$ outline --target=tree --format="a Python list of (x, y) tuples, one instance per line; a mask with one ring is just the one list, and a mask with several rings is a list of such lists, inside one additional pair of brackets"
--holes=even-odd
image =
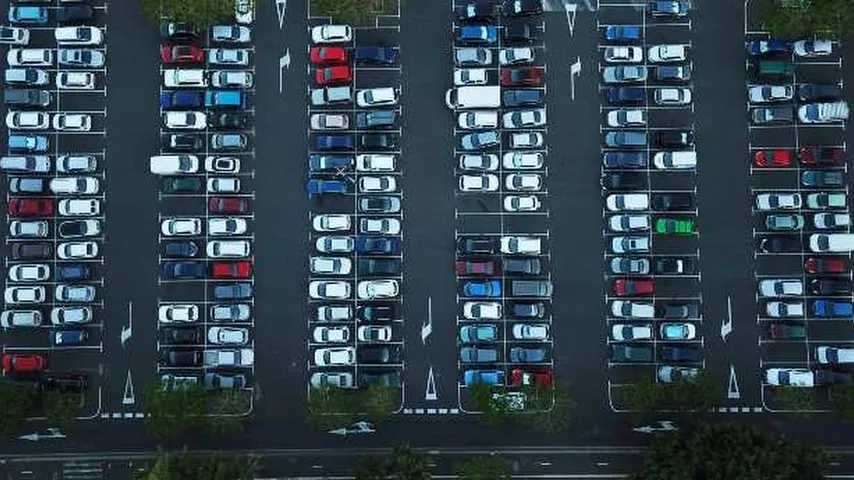
[(507, 462), (499, 456), (493, 455), (482, 455), (471, 457), (457, 464), (455, 468), (455, 473), (459, 476), (460, 480), (511, 480), (511, 474), (510, 468)]
[(180, 388), (163, 388), (162, 383), (152, 383), (147, 386), (144, 392), (142, 401), (143, 409), (146, 414), (145, 424), (150, 433), (164, 440), (171, 440), (202, 429), (208, 425), (208, 420), (205, 416), (206, 410), (206, 394), (198, 385), (184, 386)]
[(646, 414), (660, 410), (674, 410), (682, 412), (695, 411), (702, 412), (707, 411), (715, 405), (723, 395), (722, 387), (708, 372), (702, 372), (691, 380), (678, 381), (671, 383), (658, 383), (648, 380), (626, 385), (620, 389), (620, 401), (626, 408)]
[(854, 3), (849, 0), (804, 0), (800, 1), (782, 0), (761, 0), (759, 7), (759, 16), (763, 27), (771, 32), (774, 36), (791, 37), (799, 37), (815, 35), (840, 39), (854, 32)]
[(9, 382), (0, 382), (0, 411), (2, 411), (2, 415), (0, 415), (0, 434), (7, 435), (11, 435), (18, 432), (35, 403), (35, 396), (32, 390), (22, 385), (16, 384)]
[(385, 480), (388, 475), (387, 466), (385, 460), (382, 458), (374, 456), (366, 456), (358, 459), (356, 467), (354, 471), (355, 480)]
[(239, 432), (243, 430), (246, 417), (244, 414), (248, 411), (250, 406), (248, 393), (243, 391), (220, 391), (213, 394), (208, 398), (209, 411), (211, 415), (208, 418), (208, 427), (214, 433), (220, 435)]
[(816, 403), (814, 395), (810, 389), (796, 387), (782, 386), (773, 389), (773, 398), (775, 403), (779, 405), (782, 409), (791, 411), (795, 415), (807, 417), (812, 414), (808, 411), (816, 409)]
[(192, 456), (185, 453), (179, 454), (162, 453), (157, 459), (153, 467), (141, 476), (139, 480), (194, 480), (198, 479), (213, 480), (252, 480), (258, 468), (258, 457), (238, 456)]
[(831, 387), (830, 392), (831, 401), (838, 417), (843, 420), (848, 421), (854, 421), (854, 385), (850, 384), (836, 384)]
[(388, 465), (388, 473), (392, 479), (407, 480), (428, 480), (432, 478), (429, 461), (426, 457), (416, 452), (408, 446), (404, 445), (395, 447), (389, 460)]
[(352, 395), (340, 388), (322, 387), (311, 389), (307, 403), (307, 420), (314, 427), (322, 430), (326, 430), (354, 423), (356, 419), (354, 404)]
[(230, 19), (234, 14), (235, 0), (139, 0), (144, 15), (159, 25), (163, 17), (175, 22), (190, 23), (201, 29), (205, 29), (212, 25)]
[(357, 400), (355, 408), (359, 411), (364, 411), (369, 420), (375, 424), (379, 424), (388, 419), (397, 407), (400, 396), (400, 390), (396, 388), (392, 388), (380, 385), (372, 385), (363, 391)]
[(527, 420), (535, 429), (549, 433), (556, 433), (564, 431), (570, 426), (571, 416), (576, 404), (566, 389), (555, 384), (553, 389), (532, 389), (528, 391), (527, 402), (527, 408), (530, 413), (518, 415), (519, 419)]
[(371, 20), (375, 15), (385, 13), (375, 8), (382, 3), (376, 1), (364, 0), (309, 0), (312, 15), (317, 16), (331, 16), (334, 22), (354, 24), (364, 24)]
[(41, 400), (45, 416), (50, 423), (58, 426), (65, 430), (70, 428), (80, 409), (80, 396), (72, 394), (63, 393), (56, 391), (52, 391), (43, 393)]
[(826, 461), (824, 452), (816, 448), (788, 442), (781, 438), (767, 435), (753, 426), (730, 424), (709, 424), (701, 423), (688, 430), (681, 430), (675, 434), (658, 435), (654, 438), (641, 471), (633, 476), (633, 480), (682, 480), (689, 479), (720, 480), (754, 480), (783, 479), (818, 480), (822, 478), (822, 469)]

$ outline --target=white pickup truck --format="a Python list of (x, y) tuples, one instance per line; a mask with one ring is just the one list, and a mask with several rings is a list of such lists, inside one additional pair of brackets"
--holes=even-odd
[(203, 363), (204, 367), (249, 367), (253, 365), (254, 361), (254, 351), (251, 349), (219, 349), (215, 350), (206, 350), (203, 354)]

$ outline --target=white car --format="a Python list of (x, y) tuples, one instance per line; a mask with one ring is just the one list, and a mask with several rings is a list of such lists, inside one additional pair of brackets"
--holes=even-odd
[(499, 64), (503, 66), (511, 65), (526, 64), (534, 62), (534, 52), (532, 48), (528, 47), (518, 47), (516, 48), (504, 48), (500, 50), (498, 54)]
[(235, 157), (213, 156), (207, 156), (204, 162), (205, 171), (212, 173), (236, 173), (240, 171), (241, 164), (239, 159)]
[(44, 302), (46, 295), (45, 287), (41, 286), (21, 286), (19, 287), (7, 287), (5, 290), (4, 297), (6, 304), (27, 304), (40, 303)]
[(54, 194), (61, 195), (90, 194), (96, 194), (99, 190), (99, 180), (94, 177), (56, 177), (49, 180), (49, 188)]
[(761, 211), (780, 210), (789, 210), (800, 209), (802, 205), (801, 195), (798, 193), (764, 193), (762, 194), (757, 194), (755, 201), (756, 208)]
[(48, 114), (43, 112), (33, 111), (9, 111), (6, 116), (6, 124), (7, 128), (17, 130), (43, 130), (48, 128), (50, 124)]
[(73, 307), (69, 306), (67, 307), (55, 307), (51, 309), (51, 323), (54, 325), (67, 325), (72, 324), (76, 325), (89, 323), (94, 317), (91, 307), (75, 306)]
[(29, 31), (25, 28), (6, 26), (2, 26), (0, 29), (0, 44), (23, 45), (28, 45), (30, 38)]
[(656, 168), (666, 170), (673, 170), (692, 169), (696, 168), (697, 162), (697, 156), (695, 151), (666, 151), (664, 152), (657, 152), (653, 157), (653, 163)]
[(819, 364), (841, 365), (854, 363), (854, 348), (844, 348), (829, 346), (817, 346), (815, 353), (815, 357)]
[(318, 215), (313, 218), (312, 225), (314, 230), (319, 232), (334, 231), (340, 231), (349, 230), (351, 227), (351, 220), (349, 215), (341, 214), (324, 214), (322, 215)]
[(351, 295), (351, 284), (345, 281), (313, 281), (309, 283), (309, 294), (311, 298), (318, 299), (348, 299)]
[(247, 49), (211, 48), (208, 52), (208, 63), (212, 65), (230, 65), (245, 66), (249, 65), (250, 57), (250, 51)]
[(382, 172), (390, 172), (396, 170), (396, 159), (395, 155), (381, 154), (360, 154), (356, 156), (356, 169), (359, 171)]
[(310, 118), (310, 127), (314, 130), (345, 130), (349, 128), (349, 117), (347, 114), (331, 113), (320, 113), (316, 114), (312, 114)]
[(61, 131), (89, 131), (91, 128), (91, 117), (89, 114), (69, 113), (58, 113), (53, 116), (52, 123), (53, 129)]
[(25, 49), (11, 48), (7, 54), (7, 64), (12, 67), (19, 66), (53, 66), (53, 51), (49, 49), (23, 48)]
[(158, 320), (162, 323), (183, 323), (194, 322), (199, 319), (199, 310), (197, 306), (193, 304), (165, 304), (158, 307)]
[(505, 179), (505, 189), (513, 191), (539, 191), (543, 185), (542, 178), (539, 174), (531, 173), (515, 173), (508, 175)]
[(325, 275), (349, 275), (352, 269), (352, 263), (351, 259), (344, 257), (310, 257), (310, 270), (312, 274)]
[(354, 388), (356, 385), (354, 379), (353, 374), (348, 372), (314, 372), (310, 378), (310, 385), (314, 388), (318, 389), (327, 387), (340, 388)]
[(498, 190), (499, 184), (498, 176), (491, 174), (487, 174), (485, 175), (461, 175), (459, 178), (459, 189), (464, 192), (490, 191), (494, 191)]
[(91, 155), (61, 155), (57, 157), (56, 164), (56, 171), (62, 173), (90, 173), (97, 170), (97, 159)]
[(807, 369), (788, 368), (770, 368), (766, 370), (765, 380), (768, 384), (774, 386), (803, 387), (812, 387), (816, 386), (816, 380), (814, 372)]
[(480, 68), (473, 68), (471, 69), (455, 69), (454, 74), (454, 82), (455, 86), (485, 85), (487, 82), (487, 70)]
[(20, 282), (38, 282), (47, 280), (50, 276), (50, 267), (46, 264), (17, 264), (9, 267), (8, 274), (9, 281)]
[(317, 308), (316, 317), (318, 321), (334, 322), (343, 321), (347, 321), (352, 319), (352, 308), (348, 305), (322, 305)]
[(58, 210), (61, 216), (96, 216), (100, 214), (100, 200), (96, 199), (63, 199), (58, 202)]
[(208, 78), (204, 69), (167, 69), (163, 71), (163, 78), (164, 86), (168, 88), (196, 88), (208, 86)]
[(54, 30), (54, 36), (58, 45), (100, 45), (103, 41), (103, 34), (101, 30), (95, 27), (89, 26), (70, 26), (68, 27), (59, 27)]
[(213, 42), (234, 43), (247, 43), (251, 41), (251, 31), (249, 27), (234, 25), (215, 25), (211, 27), (211, 38)]
[(622, 300), (617, 300), (612, 302), (610, 306), (611, 314), (616, 317), (623, 318), (654, 318), (655, 314), (655, 309), (653, 303), (637, 302)]
[(488, 129), (492, 129), (498, 127), (498, 112), (491, 110), (475, 110), (471, 111), (466, 111), (458, 114), (458, 127), (465, 130)]
[(254, 0), (234, 0), (235, 9), (234, 16), (237, 23), (244, 24), (251, 24), (254, 20)]
[(544, 154), (540, 152), (526, 152), (521, 151), (517, 152), (507, 152), (503, 154), (503, 168), (513, 170), (518, 170), (539, 169), (543, 168), (544, 162)]
[(542, 147), (544, 140), (543, 134), (539, 132), (522, 132), (518, 133), (512, 133), (510, 136), (510, 149), (523, 148), (537, 148)]
[(91, 241), (82, 241), (80, 242), (66, 242), (60, 243), (57, 247), (57, 257), (64, 260), (73, 259), (92, 259), (98, 257), (99, 249), (98, 243)]
[(194, 130), (204, 130), (207, 126), (207, 117), (204, 112), (196, 111), (170, 111), (163, 114), (163, 123), (166, 128), (181, 130), (187, 129)]
[(758, 290), (761, 297), (766, 297), (802, 296), (804, 292), (803, 284), (801, 280), (797, 279), (764, 279), (759, 281), (759, 286)]
[(606, 197), (606, 206), (609, 211), (640, 211), (649, 209), (649, 195), (645, 193), (631, 193), (627, 194), (611, 194)]
[(459, 158), (459, 168), (463, 170), (474, 171), (493, 171), (498, 169), (499, 165), (499, 159), (497, 154), (462, 154)]
[(345, 43), (348, 43), (352, 41), (352, 28), (348, 25), (323, 25), (314, 27), (311, 30), (311, 39), (314, 44)]
[(210, 75), (210, 81), (212, 86), (218, 88), (251, 88), (254, 83), (254, 77), (251, 71), (212, 71)]
[(236, 217), (225, 217), (221, 218), (208, 218), (208, 234), (212, 236), (220, 236), (241, 235), (247, 232), (247, 222), (245, 219)]
[(800, 301), (771, 301), (766, 303), (766, 314), (770, 317), (775, 318), (800, 317), (804, 317), (804, 302)]
[(608, 111), (607, 118), (607, 124), (611, 127), (630, 127), (645, 126), (647, 123), (647, 116), (645, 110), (635, 109), (621, 109), (617, 110)]
[(359, 299), (372, 299), (393, 298), (398, 296), (399, 292), (399, 285), (397, 280), (385, 279), (375, 280), (360, 281), (357, 286), (357, 294)]
[(640, 63), (643, 59), (643, 52), (641, 47), (633, 46), (611, 46), (604, 49), (604, 60), (609, 63)]
[(814, 226), (818, 229), (835, 229), (848, 227), (851, 223), (851, 218), (849, 214), (837, 213), (817, 213), (813, 218)]
[(69, 71), (67, 72), (58, 72), (56, 76), (55, 83), (57, 89), (76, 90), (90, 90), (95, 88), (96, 81), (94, 72), (81, 72)]
[(512, 335), (514, 339), (521, 340), (535, 340), (544, 341), (549, 339), (549, 324), (514, 324), (512, 330)]
[(312, 337), (314, 342), (319, 343), (345, 343), (349, 341), (350, 337), (350, 329), (346, 326), (321, 326), (313, 328)]
[(151, 156), (149, 168), (150, 172), (156, 175), (163, 175), (186, 174), (194, 173), (198, 172), (199, 166), (199, 160), (197, 156), (193, 155), (160, 155), (158, 156)]
[(251, 252), (251, 247), (249, 241), (243, 240), (216, 240), (207, 242), (206, 251), (208, 258), (243, 258), (248, 256)]
[(68, 48), (58, 48), (58, 62), (61, 66), (65, 66), (87, 68), (99, 68), (104, 67), (106, 58), (104, 51), (92, 49)]
[(532, 128), (544, 126), (547, 122), (545, 109), (540, 108), (538, 109), (534, 109), (510, 111), (503, 114), (502, 119), (503, 128)]
[(769, 103), (789, 101), (793, 99), (794, 93), (794, 88), (790, 85), (756, 85), (748, 88), (748, 98), (751, 103)]
[(322, 253), (349, 253), (353, 251), (355, 242), (352, 237), (346, 236), (320, 236), (315, 243), (315, 248)]
[(217, 177), (215, 178), (208, 178), (206, 186), (208, 193), (239, 193), (241, 188), (241, 184), (239, 179), (235, 177)]
[(377, 325), (366, 325), (364, 326), (359, 326), (357, 330), (357, 338), (359, 342), (371, 343), (374, 342), (389, 342), (392, 338), (392, 327), (385, 325), (381, 326)]
[(513, 236), (502, 236), (500, 239), (500, 249), (502, 253), (513, 255), (538, 255), (542, 253), (542, 239), (539, 237)]
[(793, 50), (796, 55), (802, 57), (816, 57), (827, 56), (832, 53), (832, 44), (831, 40), (818, 39), (814, 40), (804, 40), (796, 41), (793, 45)]
[(652, 329), (650, 324), (634, 324), (636, 325), (618, 323), (611, 326), (611, 338), (616, 341), (628, 341), (651, 340), (653, 336)]
[(686, 61), (687, 57), (687, 49), (685, 45), (679, 45), (670, 44), (666, 45), (656, 45), (649, 48), (647, 54), (648, 62), (655, 63), (660, 63)]
[(40, 311), (34, 310), (10, 310), (4, 311), (0, 315), (0, 326), (5, 329), (20, 328), (32, 328), (39, 327), (42, 323), (42, 315)]
[(356, 92), (356, 102), (359, 107), (375, 107), (396, 105), (398, 102), (398, 96), (396, 90), (391, 87), (385, 87), (381, 88), (376, 88), (360, 90)]
[(379, 193), (394, 192), (396, 189), (396, 181), (394, 177), (390, 176), (363, 176), (359, 178), (359, 190), (363, 193)]
[(653, 95), (655, 103), (661, 105), (689, 105), (692, 101), (692, 94), (690, 88), (656, 88)]
[(512, 212), (536, 211), (540, 209), (541, 203), (537, 196), (533, 195), (506, 195), (503, 201), (503, 207), (505, 211)]
[(650, 229), (651, 224), (649, 215), (611, 215), (608, 220), (608, 224), (611, 231), (618, 232), (645, 231)]
[(397, 235), (400, 233), (401, 228), (401, 224), (399, 220), (395, 218), (363, 218), (360, 223), (360, 232), (364, 234)]
[(177, 218), (167, 218), (161, 222), (161, 233), (165, 236), (187, 236), (200, 235), (202, 231), (202, 221), (198, 218)]
[(315, 365), (320, 367), (333, 366), (350, 366), (354, 364), (356, 359), (356, 355), (355, 348), (351, 347), (343, 347), (341, 348), (321, 348), (314, 351), (314, 361)]
[(209, 329), (207, 335), (207, 339), (209, 343), (221, 345), (245, 345), (249, 339), (249, 332), (247, 328), (224, 327), (215, 326)]
[[(648, 236), (615, 236), (611, 238), (611, 249), (613, 253), (623, 253), (646, 252), (650, 251), (650, 241)], [(620, 257), (616, 257), (611, 261), (617, 261)]]
[(463, 305), (463, 314), (464, 318), (474, 320), (497, 320), (502, 318), (502, 306), (500, 302), (465, 302)]

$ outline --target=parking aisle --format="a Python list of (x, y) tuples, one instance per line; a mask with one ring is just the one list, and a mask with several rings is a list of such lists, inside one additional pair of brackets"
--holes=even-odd
[(401, 150), (402, 119), (400, 73), (400, 49), (397, 29), (393, 27), (357, 27), (313, 23), (309, 20), (313, 45), (308, 51), (309, 62), (308, 73), (315, 87), (308, 90), (308, 196), (315, 201), (309, 216), (311, 223), (309, 269), (309, 317), (307, 321), (307, 347), (310, 351), (308, 396), (316, 387), (365, 388), (376, 385), (400, 389), (404, 363), (403, 314), (403, 190), (401, 170), (405, 158)]
[(703, 356), (702, 305), (696, 177), (697, 157), (694, 143), (693, 96), (692, 25), (687, 4), (679, 4), (679, 12), (661, 12), (645, 2), (605, 3), (599, 15), (601, 92), (603, 96), (601, 133), (603, 137), (601, 184), (605, 201), (603, 211), (605, 246), (602, 265), (606, 273), (607, 342), (609, 346), (609, 397), (612, 410), (621, 411), (620, 386), (645, 380), (668, 383), (696, 375), (706, 366)]

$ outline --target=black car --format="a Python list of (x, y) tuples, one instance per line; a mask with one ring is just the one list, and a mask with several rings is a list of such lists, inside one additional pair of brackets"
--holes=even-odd
[(691, 76), (691, 68), (687, 65), (662, 65), (654, 68), (654, 75), (656, 80), (667, 82), (685, 82), (690, 80)]
[(51, 101), (51, 95), (49, 91), (37, 89), (5, 89), (3, 93), (3, 100), (4, 104), (16, 108), (20, 108), (35, 107), (40, 108), (48, 106)]
[(506, 16), (528, 16), (543, 14), (543, 0), (504, 0), (502, 7), (502, 14)]
[(360, 371), (358, 378), (358, 387), (368, 387), (374, 385), (378, 385), (391, 388), (399, 388), (401, 384), (400, 371), (378, 371), (374, 372), (368, 371)]
[(55, 270), (56, 281), (60, 282), (67, 281), (75, 281), (88, 280), (91, 276), (91, 270), (86, 264), (64, 263), (58, 265)]
[(52, 244), (47, 242), (14, 242), (11, 247), (11, 256), (12, 260), (28, 260), (52, 258)]
[(392, 258), (359, 258), (357, 262), (357, 270), (359, 275), (399, 275), (401, 270), (401, 263), (400, 259)]
[(383, 364), (400, 363), (400, 351), (398, 347), (372, 346), (363, 346), (361, 344), (357, 352), (357, 359), (360, 364)]
[(191, 350), (161, 350), (161, 362), (168, 366), (177, 367), (193, 367), (200, 366), (202, 362), (202, 352)]
[(693, 303), (669, 302), (660, 304), (655, 307), (655, 315), (657, 318), (670, 319), (682, 319), (697, 318), (699, 313), (699, 308), (697, 304)]
[(398, 51), (396, 48), (375, 46), (373, 47), (357, 47), (353, 53), (353, 58), (357, 64), (391, 65), (396, 63), (398, 55)]
[(190, 40), (197, 37), (198, 33), (193, 25), (188, 23), (169, 22), (161, 23), (160, 30), (161, 38), (172, 40)]
[(192, 151), (201, 150), (204, 145), (204, 139), (202, 136), (195, 134), (167, 134), (162, 140), (162, 144), (166, 146), (169, 150), (180, 151)]
[(58, 391), (62, 393), (83, 393), (87, 388), (88, 383), (86, 374), (64, 374), (52, 373), (42, 375), (39, 379), (38, 386), (44, 391)]
[(654, 272), (661, 275), (668, 274), (694, 274), (696, 266), (694, 260), (688, 257), (658, 257), (654, 262)]
[(506, 275), (539, 275), (542, 271), (542, 266), (540, 260), (537, 258), (512, 258), (508, 257), (503, 260), (503, 268)]
[(457, 247), (458, 253), (462, 255), (483, 254), (491, 255), (495, 253), (497, 249), (497, 245), (494, 238), (484, 237), (463, 237), (459, 239)]
[(546, 305), (542, 302), (523, 302), (512, 302), (510, 310), (513, 316), (517, 318), (544, 318), (546, 311)]
[(58, 232), (61, 238), (77, 238), (97, 235), (100, 231), (99, 229), (93, 230), (87, 221), (83, 220), (74, 220), (72, 221), (65, 221), (60, 223), (58, 227)]
[(364, 134), (360, 136), (360, 148), (370, 150), (387, 150), (396, 149), (398, 146), (399, 140), (397, 135), (391, 134)]
[(652, 205), (654, 210), (659, 211), (685, 211), (693, 209), (693, 197), (691, 193), (667, 193), (663, 194), (654, 194), (652, 198)]
[(611, 87), (606, 90), (606, 97), (609, 104), (614, 105), (639, 105), (644, 103), (646, 99), (646, 90), (639, 87)]
[(161, 179), (161, 192), (168, 194), (197, 193), (201, 192), (203, 188), (202, 177), (186, 176), (176, 176), (174, 177), (165, 177)]
[(662, 361), (673, 362), (699, 362), (701, 357), (699, 348), (691, 347), (661, 346), (659, 350), (660, 354), (660, 358)]
[(358, 129), (375, 129), (394, 128), (397, 124), (397, 113), (392, 110), (376, 110), (368, 112), (360, 112), (356, 114), (356, 124)]
[(161, 263), (161, 277), (166, 280), (177, 279), (201, 279), (205, 278), (207, 269), (205, 263), (197, 261), (183, 261), (171, 262)]
[(361, 254), (369, 254), (392, 255), (400, 252), (400, 241), (398, 238), (390, 237), (379, 237), (361, 236), (356, 238), (355, 245), (355, 251)]
[(646, 168), (648, 164), (647, 154), (644, 152), (607, 152), (603, 154), (603, 163), (606, 168)]
[(654, 132), (653, 137), (656, 144), (665, 148), (679, 148), (692, 146), (694, 142), (694, 135), (693, 131), (687, 130), (667, 130)]
[(67, 24), (72, 23), (81, 23), (90, 22), (94, 16), (94, 9), (89, 5), (80, 4), (76, 5), (60, 6), (56, 12), (56, 18), (58, 22)]
[(461, 2), (455, 9), (455, 14), (458, 21), (463, 22), (469, 22), (490, 21), (493, 17), (497, 16), (498, 12), (494, 1), (490, 0), (469, 0), (471, 1)]
[(502, 37), (504, 45), (519, 44), (529, 44), (535, 42), (538, 38), (538, 31), (535, 25), (526, 22), (522, 22), (511, 22), (505, 25), (502, 31)]
[(187, 258), (196, 257), (199, 253), (199, 249), (195, 242), (191, 241), (171, 241), (163, 243), (163, 254), (165, 257), (178, 258)]
[(245, 129), (249, 127), (250, 118), (248, 114), (244, 113), (220, 113), (208, 112), (207, 117), (207, 123), (209, 128), (220, 129)]
[(799, 252), (803, 247), (799, 236), (786, 236), (776, 235), (774, 236), (768, 236), (760, 239), (759, 244), (759, 249), (761, 252), (768, 253)]
[(647, 174), (631, 172), (629, 173), (619, 172), (607, 173), (602, 176), (600, 180), (600, 184), (604, 190), (639, 190), (646, 189), (648, 184)]
[(799, 86), (798, 91), (798, 96), (801, 102), (835, 101), (842, 98), (842, 93), (841, 89), (838, 85), (830, 84), (804, 84)]
[(183, 328), (165, 327), (160, 329), (161, 341), (166, 344), (199, 344), (204, 342), (201, 330), (197, 328)]
[(809, 289), (812, 294), (817, 295), (850, 295), (852, 291), (851, 281), (846, 279), (830, 278), (817, 278), (809, 281)]
[(394, 213), (400, 211), (400, 201), (397, 197), (379, 196), (369, 196), (359, 199), (359, 208), (362, 213)]
[(792, 123), (794, 120), (794, 109), (790, 106), (778, 106), (776, 107), (764, 107), (756, 108), (751, 111), (751, 119), (754, 125), (781, 124)]
[(390, 303), (388, 304), (372, 304), (359, 306), (357, 310), (357, 317), (359, 321), (367, 322), (388, 321), (396, 319), (398, 313), (396, 304)]
[(534, 106), (539, 106), (543, 104), (543, 91), (534, 89), (517, 89), (513, 90), (503, 90), (502, 96), (503, 107)]

